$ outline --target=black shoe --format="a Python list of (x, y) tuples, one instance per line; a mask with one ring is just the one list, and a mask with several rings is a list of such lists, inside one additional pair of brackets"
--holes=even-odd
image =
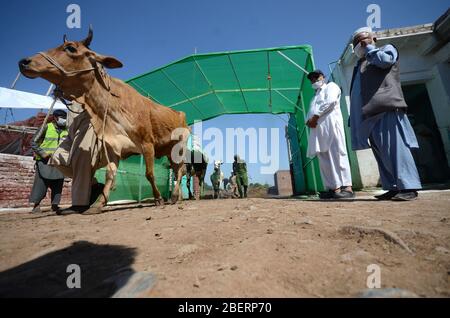
[(319, 198), (322, 199), (332, 199), (333, 197), (334, 191), (330, 190), (326, 192), (320, 192), (319, 194)]
[(386, 193), (380, 195), (374, 196), (375, 198), (382, 201), (383, 200), (390, 200), (394, 197), (400, 192), (396, 190), (391, 190), (387, 192), (384, 192)]
[(354, 193), (349, 191), (344, 191), (336, 192), (332, 191), (331, 195), (331, 199), (337, 199), (335, 200), (344, 199), (350, 199), (355, 197)]
[(416, 200), (418, 196), (418, 195), (417, 191), (411, 190), (402, 190), (391, 199), (394, 201), (409, 201)]
[(59, 215), (61, 214), (61, 210), (59, 206), (56, 204), (52, 204), (51, 209), (52, 211), (57, 212), (55, 213)]
[(333, 198), (336, 199), (350, 199), (355, 198), (355, 193), (351, 191), (346, 190), (342, 190), (339, 192), (334, 192), (333, 194)]
[(39, 205), (38, 205), (34, 207), (31, 212), (32, 214), (36, 214), (41, 213), (41, 210)]
[(59, 215), (77, 214), (78, 214), (82, 213), (86, 211), (91, 207), (87, 205), (88, 206), (72, 206), (66, 209), (60, 210)]

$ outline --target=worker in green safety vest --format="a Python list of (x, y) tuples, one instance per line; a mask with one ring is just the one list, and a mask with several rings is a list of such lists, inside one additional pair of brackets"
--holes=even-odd
[(55, 110), (53, 113), (53, 121), (46, 125), (41, 135), (36, 139), (38, 133), (33, 137), (31, 145), (36, 163), (35, 168), (35, 177), (29, 201), (34, 204), (32, 213), (40, 213), (40, 203), (45, 197), (48, 189), (51, 188), (51, 200), (52, 210), (59, 214), (60, 211), (59, 206), (64, 180), (64, 175), (58, 169), (47, 164), (50, 158), (63, 140), (67, 137), (68, 133), (66, 125), (67, 113), (62, 110)]
[(233, 171), (236, 176), (237, 186), (239, 192), (240, 198), (247, 198), (248, 180), (247, 170), (247, 166), (245, 161), (240, 159), (239, 155), (235, 155), (234, 158), (233, 167)]

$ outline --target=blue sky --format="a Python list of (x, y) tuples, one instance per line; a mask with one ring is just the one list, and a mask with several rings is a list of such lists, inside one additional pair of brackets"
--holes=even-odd
[[(375, 3), (381, 6), (381, 29), (414, 25), (434, 22), (448, 7), (448, 1), (443, 0), (381, 1), (377, 0), (365, 1), (350, 0), (346, 1), (254, 0), (196, 0), (188, 1), (164, 0), (92, 1), (31, 0), (27, 1), (0, 1), (0, 42), (2, 46), (0, 52), (0, 86), (9, 87), (18, 72), (17, 63), (19, 59), (61, 44), (64, 32), (71, 39), (80, 39), (86, 36), (89, 23), (94, 25), (94, 38), (91, 48), (100, 53), (115, 56), (124, 63), (124, 68), (109, 71), (114, 76), (125, 80), (194, 53), (195, 47), (199, 53), (306, 44), (312, 44), (316, 66), (328, 74), (328, 64), (339, 57), (351, 33), (357, 28), (364, 25), (369, 14), (365, 11), (369, 4)], [(263, 115), (247, 116), (223, 116), (204, 123), (204, 128), (214, 126), (223, 129), (227, 127), (278, 127), (284, 130), (286, 116)], [(71, 2), (81, 6), (81, 29), (67, 29), (66, 24), (66, 8)], [(33, 80), (21, 78), (15, 88), (22, 90), (45, 94), (49, 84), (41, 79)], [(251, 181), (273, 183), (273, 175), (260, 175), (258, 163), (249, 166)], [(280, 169), (288, 169), (287, 155), (284, 134), (280, 132)], [(27, 117), (32, 113), (25, 111), (15, 111), (16, 119)], [(3, 124), (5, 110), (0, 111), (0, 120)], [(227, 175), (231, 168), (227, 164), (224, 168)]]

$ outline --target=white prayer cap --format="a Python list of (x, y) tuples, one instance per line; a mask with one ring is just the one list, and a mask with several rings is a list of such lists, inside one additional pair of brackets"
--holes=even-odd
[(361, 33), (372, 33), (372, 28), (365, 26), (367, 27), (362, 27), (358, 29), (354, 32), (352, 36), (352, 40), (354, 40), (357, 35)]

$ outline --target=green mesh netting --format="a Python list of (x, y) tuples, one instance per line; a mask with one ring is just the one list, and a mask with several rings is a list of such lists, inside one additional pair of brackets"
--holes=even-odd
[(256, 113), (294, 113), (300, 90), (300, 85), (305, 74), (300, 68), (304, 68), (311, 53), (311, 47), (306, 45), (255, 50), (192, 55), (181, 60), (132, 79), (127, 82), (144, 95), (159, 103), (186, 113), (188, 124), (192, 124), (196, 120), (207, 120), (223, 114)]
[[(111, 192), (109, 200), (110, 202), (126, 200), (141, 201), (153, 197), (152, 189), (145, 175), (145, 163), (141, 155), (136, 155), (124, 160), (120, 161), (119, 168), (116, 177), (116, 182), (114, 190)], [(155, 159), (155, 163), (154, 174), (158, 188), (163, 198), (168, 199), (170, 196), (170, 189), (169, 176), (170, 172), (168, 159), (164, 157), (160, 159)], [(95, 175), (98, 181), (104, 183), (105, 179), (105, 167), (97, 171)]]

